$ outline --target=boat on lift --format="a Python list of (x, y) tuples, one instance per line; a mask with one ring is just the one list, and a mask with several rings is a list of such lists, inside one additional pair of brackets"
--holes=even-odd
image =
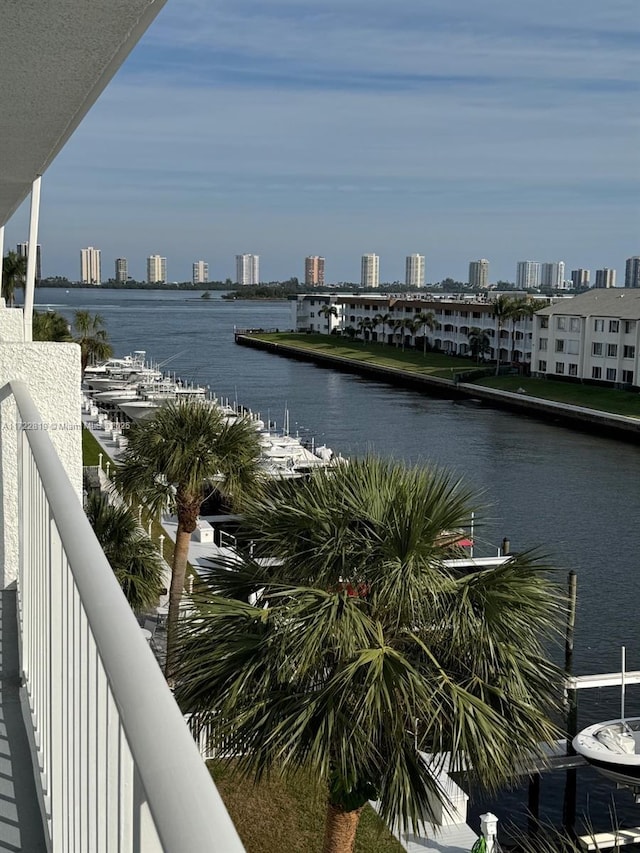
[(594, 724), (582, 730), (573, 738), (572, 745), (574, 750), (603, 775), (611, 779), (620, 785), (635, 789), (636, 798), (640, 795), (640, 717), (626, 718), (625, 710), (626, 649), (622, 647), (622, 655), (620, 679), (621, 691), (621, 709), (620, 718)]
[(572, 744), (576, 752), (603, 775), (624, 786), (640, 789), (640, 718), (628, 718), (611, 720), (594, 724), (580, 731), (573, 740)]

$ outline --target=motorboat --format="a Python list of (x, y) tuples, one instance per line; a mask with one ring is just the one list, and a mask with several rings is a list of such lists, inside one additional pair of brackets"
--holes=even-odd
[(616, 719), (594, 724), (580, 731), (574, 738), (572, 743), (574, 750), (603, 775), (624, 786), (640, 789), (640, 717), (634, 718)]

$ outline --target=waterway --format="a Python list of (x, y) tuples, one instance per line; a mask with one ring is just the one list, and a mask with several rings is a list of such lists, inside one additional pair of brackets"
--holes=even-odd
[[(640, 488), (640, 447), (489, 408), (430, 397), (235, 345), (233, 327), (292, 328), (290, 308), (287, 303), (226, 301), (216, 292), (207, 300), (191, 292), (40, 289), (36, 294), (36, 308), (53, 307), (70, 318), (77, 308), (103, 316), (116, 355), (143, 349), (157, 362), (172, 358), (166, 366), (184, 379), (210, 386), (219, 398), (233, 399), (281, 425), (288, 409), (291, 432), (311, 437), (348, 457), (372, 452), (417, 463), (448, 467), (481, 493), (481, 503), (488, 508), (487, 524), (476, 533), (484, 551), (507, 536), (516, 550), (540, 546), (557, 570), (561, 582), (570, 568), (578, 573), (579, 598), (576, 637), (575, 671), (581, 674), (619, 670), (620, 647), (625, 644), (629, 669), (640, 669), (640, 626), (635, 614), (640, 598)], [(612, 802), (622, 825), (640, 825), (640, 806), (634, 807), (628, 792), (618, 792), (588, 769), (579, 771), (579, 813), (589, 813), (598, 829), (607, 829)], [(582, 724), (619, 716), (618, 691), (589, 691), (580, 697)], [(542, 784), (542, 812), (552, 821), (561, 814), (560, 778), (555, 774)], [(640, 686), (627, 689), (627, 714), (640, 715)], [(515, 793), (493, 809), (523, 813), (521, 792)], [(475, 814), (489, 804), (477, 802), (473, 808)]]

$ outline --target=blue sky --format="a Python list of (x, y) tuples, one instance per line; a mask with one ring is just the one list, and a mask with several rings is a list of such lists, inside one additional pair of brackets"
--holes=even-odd
[[(626, 257), (640, 253), (640, 13), (636, 0), (484, 0), (224, 0), (168, 0), (166, 7), (44, 177), (41, 224), (44, 273), (79, 277), (79, 248), (90, 244), (102, 248), (103, 278), (113, 275), (113, 259), (127, 256), (131, 275), (143, 279), (147, 254), (167, 255), (170, 280), (190, 279), (192, 260), (207, 259), (212, 279), (234, 277), (234, 254), (259, 253), (263, 280), (302, 275), (305, 254), (324, 254), (328, 281), (357, 281), (361, 253), (378, 252), (382, 281), (403, 280), (405, 254), (425, 253), (428, 281), (467, 277), (469, 259), (489, 258), (491, 279), (514, 279), (516, 260), (565, 260), (568, 267), (615, 267), (621, 277)], [(6, 228), (8, 244), (27, 238), (25, 205)]]

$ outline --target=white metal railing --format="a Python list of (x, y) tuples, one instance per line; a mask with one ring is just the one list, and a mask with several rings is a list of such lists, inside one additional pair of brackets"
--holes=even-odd
[(18, 591), (23, 673), (33, 724), (52, 853), (240, 853), (244, 849), (188, 729), (91, 528), (46, 430), (38, 427), (42, 420), (23, 382), (11, 381), (0, 390), (0, 401), (12, 395), (17, 405), (20, 551)]

